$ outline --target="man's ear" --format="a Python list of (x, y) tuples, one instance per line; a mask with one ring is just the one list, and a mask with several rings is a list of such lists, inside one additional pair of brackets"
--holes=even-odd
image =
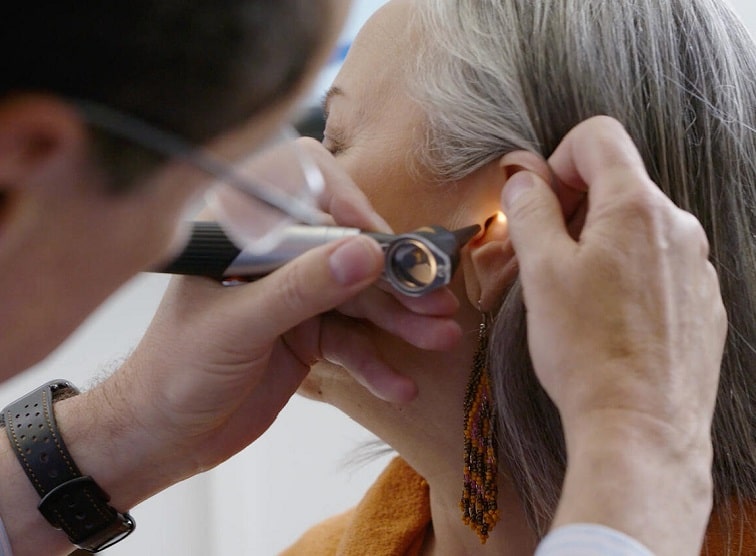
[[(463, 252), (462, 264), (465, 275), (465, 280), (468, 298), (473, 305), (478, 307), (483, 311), (492, 311), (498, 308), (506, 291), (517, 276), (518, 266), (508, 234), (506, 216), (500, 212), (488, 220), (483, 231), (470, 242)], [(516, 151), (503, 156), (499, 161), (498, 168), (502, 186), (512, 175), (524, 169), (538, 173), (547, 181), (551, 179), (551, 172), (545, 160), (533, 153), (526, 151)]]
[(71, 154), (81, 155), (86, 136), (85, 126), (73, 108), (64, 102), (52, 96), (33, 94), (21, 94), (0, 100), (0, 189), (4, 197), (12, 196), (19, 190), (57, 181), (54, 177), (64, 170), (66, 164), (72, 161)]

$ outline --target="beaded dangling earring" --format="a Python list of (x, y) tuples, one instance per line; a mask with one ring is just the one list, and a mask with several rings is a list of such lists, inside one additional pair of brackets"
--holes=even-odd
[(487, 352), (488, 342), (488, 328), (487, 315), (483, 312), (483, 320), (480, 326), (478, 347), (474, 356), (471, 374), (467, 386), (464, 402), (464, 487), (460, 504), (463, 522), (471, 527), (479, 536), (481, 543), (485, 543), (490, 532), (499, 519), (497, 504), (498, 489), (497, 480), (498, 461), (496, 439), (496, 417), (492, 394)]

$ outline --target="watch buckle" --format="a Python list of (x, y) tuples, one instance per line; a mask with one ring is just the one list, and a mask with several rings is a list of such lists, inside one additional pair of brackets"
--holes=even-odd
[[(56, 504), (63, 500), (81, 492), (81, 489), (93, 489), (89, 492), (104, 503), (109, 502), (109, 497), (95, 481), (89, 476), (80, 476), (59, 485), (44, 496), (39, 503), (38, 509), (47, 520), (56, 528), (62, 529)], [(113, 521), (85, 538), (72, 543), (78, 548), (94, 553), (101, 551), (119, 542), (128, 536), (135, 528), (135, 520), (127, 513), (120, 513), (108, 505), (108, 509), (112, 511)]]

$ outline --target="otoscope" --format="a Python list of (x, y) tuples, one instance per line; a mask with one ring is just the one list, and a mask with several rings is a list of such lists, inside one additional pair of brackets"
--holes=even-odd
[(411, 232), (396, 235), (363, 231), (357, 228), (330, 226), (293, 225), (283, 229), (278, 243), (271, 251), (263, 253), (237, 247), (228, 237), (217, 222), (193, 222), (189, 242), (179, 256), (158, 271), (164, 273), (206, 276), (228, 284), (256, 280), (270, 273), (290, 260), (312, 248), (340, 238), (361, 234), (374, 238), (381, 246), (385, 255), (383, 279), (399, 292), (412, 297), (418, 297), (449, 283), (458, 265), (461, 250), (482, 228), (478, 225), (468, 226), (454, 231), (438, 226), (424, 227)]

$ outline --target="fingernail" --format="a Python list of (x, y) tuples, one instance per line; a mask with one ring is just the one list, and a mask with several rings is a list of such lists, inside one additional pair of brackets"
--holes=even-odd
[(533, 173), (527, 171), (519, 171), (510, 177), (503, 188), (502, 195), (502, 203), (506, 211), (516, 204), (517, 200), (522, 194), (531, 189), (535, 185)]
[(392, 229), (389, 225), (386, 220), (376, 213), (372, 213), (371, 216), (372, 226), (372, 230), (385, 233), (392, 233)]
[(386, 233), (390, 233), (392, 232), (391, 228), (385, 219), (381, 215), (377, 213), (368, 199), (364, 197), (359, 198), (354, 200), (353, 206), (356, 214), (364, 218), (367, 217), (370, 224), (369, 230)]
[(378, 270), (376, 267), (380, 264), (379, 249), (371, 239), (362, 236), (358, 236), (345, 241), (329, 256), (329, 264), (332, 274), (337, 283), (346, 286), (360, 282), (369, 277), (375, 276)]

